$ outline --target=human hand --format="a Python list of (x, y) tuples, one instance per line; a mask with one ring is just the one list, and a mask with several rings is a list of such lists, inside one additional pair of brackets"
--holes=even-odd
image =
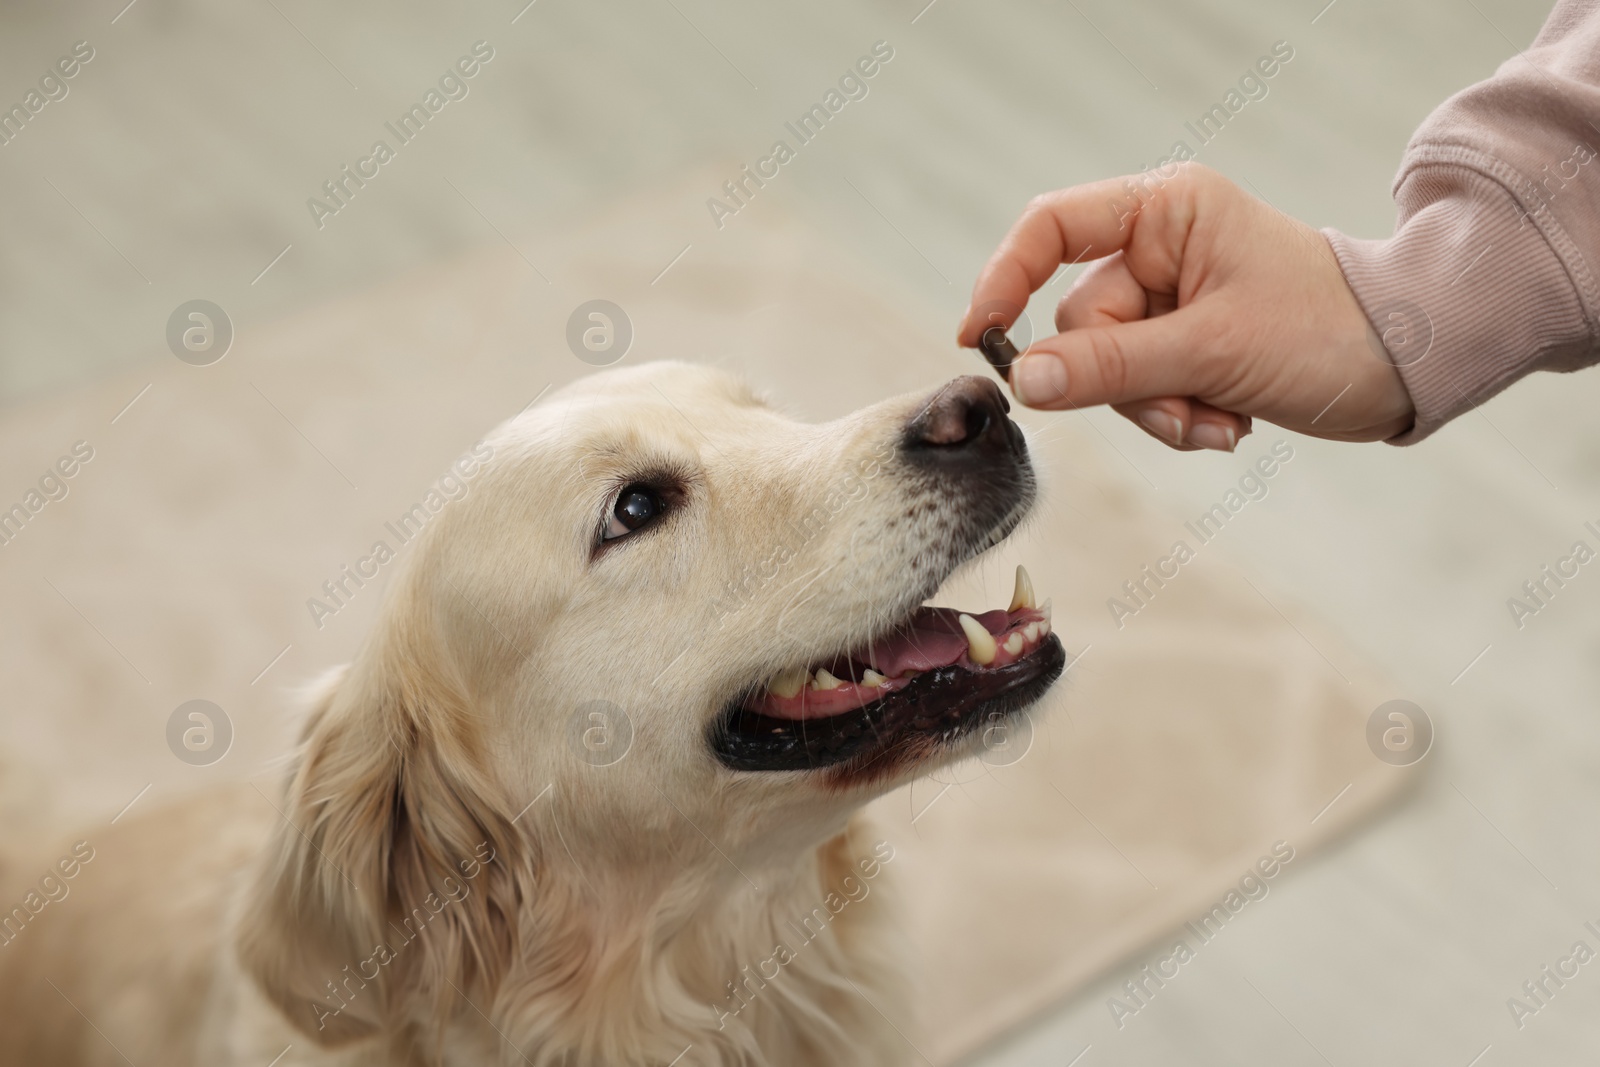
[(1257, 416), (1297, 432), (1337, 440), (1384, 440), (1410, 427), (1414, 414), (1411, 399), (1320, 233), (1268, 206), (1210, 168), (1183, 162), (1169, 178), (1157, 172), (1081, 185), (1033, 200), (982, 271), (957, 338), (961, 345), (975, 348), (986, 328), (1012, 325), (1030, 295), (1064, 263), (1095, 260), (1060, 301), (1054, 318), (1059, 334), (1034, 341), (1010, 369), (1010, 383), (1018, 400), (1033, 407), (1058, 410), (1106, 403), (1169, 446), (1232, 451)]

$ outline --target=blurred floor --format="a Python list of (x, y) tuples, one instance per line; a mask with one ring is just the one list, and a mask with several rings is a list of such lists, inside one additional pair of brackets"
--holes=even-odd
[[(895, 55), (854, 101), (743, 209), (782, 208), (882, 275), (884, 293), (943, 335), (952, 330), (973, 275), (1030, 194), (1152, 163), (1277, 40), (1291, 42), (1295, 58), (1199, 157), (1306, 222), (1373, 237), (1391, 228), (1390, 178), (1410, 130), (1444, 96), (1489, 72), (1533, 36), (1546, 11), (1528, 0), (1338, 0), (1334, 3), (979, 4), (954, 0), (720, 7), (702, 0), (319, 6), (296, 0), (230, 6), (118, 0), (81, 7), (18, 2), (0, 17), (0, 104), (14, 102), (79, 39), (96, 55), (0, 156), (0, 405), (169, 359), (162, 331), (177, 304), (201, 296), (227, 308), (242, 340), (265, 322), (481, 245), (511, 242), (558, 309), (594, 296), (541, 254), (540, 237), (605, 214), (623, 197), (703, 167), (732, 179), (881, 39)], [(1216, 550), (1270, 587), (1287, 591), (1392, 673), (1433, 716), (1439, 733), (1428, 783), (1401, 813), (1285, 880), (1262, 907), (1119, 1031), (1105, 1008), (1121, 973), (982, 1060), (986, 1064), (1469, 1064), (1586, 1062), (1599, 1041), (1600, 977), (1579, 976), (1519, 1031), (1505, 1003), (1600, 916), (1600, 862), (1582, 846), (1600, 823), (1597, 578), (1581, 577), (1519, 632), (1504, 602), (1600, 519), (1600, 375), (1534, 378), (1414, 451), (1294, 442), (1306, 459)], [(1236, 478), (1239, 458), (1171, 454), (1099, 411), (1092, 438), (1134, 491), (1182, 523)], [(481, 39), (495, 56), (418, 137), (319, 229), (305, 205)], [(699, 196), (650, 236), (663, 271), (722, 237)], [(1042, 322), (1071, 273), (1056, 279), (1031, 309)], [(39, 470), (60, 451), (53, 439), (38, 441)], [(531, 353), (559, 347), (559, 338), (529, 337)], [(1277, 438), (1263, 427), (1244, 456)]]

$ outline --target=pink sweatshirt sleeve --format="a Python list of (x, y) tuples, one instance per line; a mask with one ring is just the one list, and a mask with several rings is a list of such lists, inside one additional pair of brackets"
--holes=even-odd
[(1457, 94), (1432, 113), (1411, 139), (1394, 184), (1399, 223), (1392, 238), (1365, 241), (1325, 230), (1348, 282), (1395, 363), (1416, 407), (1415, 424), (1391, 443), (1413, 444), (1533, 370), (1571, 371), (1600, 361), (1600, 71), (1600, 0), (1560, 0), (1532, 46), (1500, 67), (1494, 76)]

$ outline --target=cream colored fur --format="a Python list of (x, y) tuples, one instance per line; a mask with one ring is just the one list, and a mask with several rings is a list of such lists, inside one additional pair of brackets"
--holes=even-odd
[[(722, 373), (661, 363), (591, 376), (499, 428), (485, 442), (493, 454), (464, 497), (447, 505), (411, 547), (369, 640), (353, 662), (323, 678), (310, 698), (302, 748), (283, 783), (239, 786), (125, 820), (100, 837), (69, 898), (0, 949), (0, 1067), (268, 1067), (401, 1064), (478, 1065), (901, 1064), (914, 1056), (901, 1031), (908, 1007), (894, 917), (892, 852), (858, 810), (897, 783), (831, 787), (812, 773), (732, 773), (712, 758), (706, 732), (730, 696), (782, 666), (833, 651), (922, 602), (947, 574), (940, 498), (895, 473), (894, 444), (924, 395), (891, 400), (824, 426), (785, 419)], [(689, 501), (668, 525), (592, 553), (610, 495), (643, 469), (680, 471)], [(631, 750), (610, 767), (578, 759), (571, 726), (583, 702), (599, 698), (626, 710), (634, 732)], [(778, 531), (819, 512), (828, 518), (781, 567), (769, 565)], [(828, 922), (768, 980), (775, 948), (821, 907)]]

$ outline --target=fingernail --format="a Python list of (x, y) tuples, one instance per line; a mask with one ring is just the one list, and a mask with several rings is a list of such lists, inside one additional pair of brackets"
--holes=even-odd
[(1012, 365), (1010, 379), (1014, 395), (1025, 404), (1036, 405), (1056, 403), (1065, 398), (1068, 386), (1067, 373), (1060, 360), (1048, 355), (1026, 355)]
[(1235, 449), (1237, 442), (1235, 432), (1230, 428), (1210, 423), (1198, 423), (1190, 430), (1189, 439), (1191, 443), (1205, 449), (1231, 453)]
[(1158, 410), (1147, 410), (1139, 415), (1140, 423), (1162, 440), (1175, 445), (1182, 445), (1182, 424), (1174, 415)]

